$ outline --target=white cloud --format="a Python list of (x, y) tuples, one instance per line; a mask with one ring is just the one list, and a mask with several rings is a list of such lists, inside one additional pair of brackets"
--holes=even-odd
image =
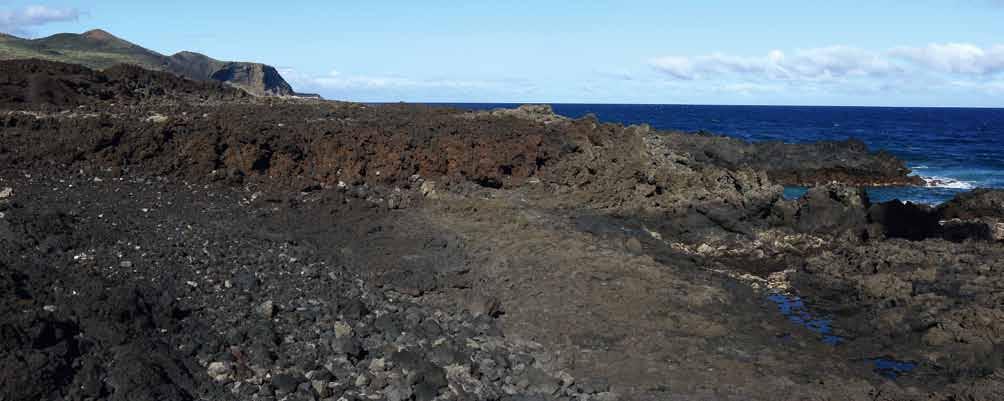
[(41, 26), (50, 23), (55, 22), (74, 21), (78, 20), (81, 14), (77, 9), (71, 8), (57, 8), (41, 5), (32, 5), (20, 9), (0, 11), (0, 31), (7, 33), (18, 35), (25, 35), (30, 34), (30, 28)]
[(903, 47), (875, 51), (845, 46), (835, 46), (794, 51), (790, 55), (778, 50), (773, 50), (762, 56), (738, 56), (720, 53), (691, 57), (673, 56), (656, 58), (650, 61), (650, 66), (673, 82), (687, 83), (693, 87), (701, 87), (722, 93), (733, 93), (741, 95), (790, 92), (807, 93), (841, 93), (859, 95), (870, 95), (878, 93), (929, 93), (933, 91), (967, 90), (975, 94), (1004, 95), (1004, 45), (982, 46), (963, 43), (935, 43), (923, 46)]
[(934, 96), (960, 96), (964, 98), (997, 99), (1004, 94), (1004, 44), (982, 46), (966, 43), (934, 43), (925, 45), (869, 50), (847, 46), (836, 46), (797, 50), (787, 53), (778, 49), (759, 56), (742, 56), (720, 53), (692, 56), (671, 56), (652, 59), (648, 65), (661, 75), (656, 80), (681, 87), (652, 86), (671, 93), (702, 94), (710, 97), (723, 96), (765, 98), (796, 96), (789, 99), (894, 96), (909, 96), (913, 99)]
[(779, 92), (784, 88), (774, 85), (769, 85), (744, 82), (742, 83), (730, 83), (718, 85), (712, 88), (713, 91), (723, 93), (733, 93), (745, 96), (751, 96), (755, 94), (775, 92)]
[(855, 48), (843, 46), (830, 47), (800, 51), (797, 57), (789, 63), (783, 62), (784, 67), (795, 72), (795, 77), (807, 77), (821, 79), (851, 77), (884, 76), (900, 72), (899, 68), (880, 54)]
[(694, 61), (687, 57), (669, 56), (653, 59), (651, 62), (652, 66), (658, 70), (671, 76), (680, 79), (690, 80), (696, 78), (697, 74), (695, 71)]
[(960, 89), (981, 92), (988, 95), (1004, 95), (1004, 80), (998, 81), (978, 82), (972, 81), (959, 80), (950, 82), (950, 86)]
[(888, 54), (928, 68), (945, 73), (962, 74), (989, 75), (1004, 72), (1004, 45), (998, 45), (985, 48), (970, 44), (960, 43), (948, 43), (940, 44), (936, 43), (921, 47), (902, 47), (891, 50)]
[(845, 46), (834, 46), (822, 48), (796, 51), (791, 57), (779, 50), (772, 50), (764, 56), (746, 57), (717, 53), (705, 56), (689, 57), (670, 56), (653, 59), (650, 64), (656, 69), (674, 78), (687, 80), (716, 78), (722, 76), (731, 76), (790, 81), (809, 81), (830, 80), (850, 77), (881, 76), (897, 72), (898, 68), (880, 54)]
[(429, 79), (418, 79), (396, 76), (381, 76), (344, 74), (336, 70), (331, 70), (328, 74), (319, 76), (300, 73), (296, 70), (291, 68), (279, 68), (280, 73), (292, 84), (296, 87), (303, 87), (311, 90), (322, 89), (396, 89), (445, 88), (458, 89), (487, 88), (499, 86), (500, 83), (485, 81), (476, 81)]

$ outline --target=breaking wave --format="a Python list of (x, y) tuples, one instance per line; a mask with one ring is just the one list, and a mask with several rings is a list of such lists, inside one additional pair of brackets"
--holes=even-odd
[(934, 176), (921, 176), (927, 187), (955, 189), (969, 190), (975, 188), (975, 186), (972, 182), (963, 181), (948, 177)]

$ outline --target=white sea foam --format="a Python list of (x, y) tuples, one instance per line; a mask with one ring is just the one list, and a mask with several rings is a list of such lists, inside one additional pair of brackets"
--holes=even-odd
[(928, 169), (931, 167), (924, 165), (920, 165), (918, 166), (910, 167), (912, 171), (913, 170)]
[(932, 187), (954, 189), (960, 189), (967, 190), (975, 188), (974, 183), (963, 181), (948, 177), (932, 176), (928, 177), (926, 176), (921, 176), (927, 187)]

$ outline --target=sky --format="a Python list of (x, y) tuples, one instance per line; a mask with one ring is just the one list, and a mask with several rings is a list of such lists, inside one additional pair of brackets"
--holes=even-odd
[(31, 37), (99, 28), (166, 55), (183, 50), (198, 51), (219, 59), (262, 62), (275, 66), (298, 91), (319, 93), (330, 99), (370, 102), (507, 102), (826, 105), (1004, 107), (1004, 0), (738, 1), (715, 0), (693, 1), (435, 1), (210, 1), (60, 0), (40, 2), (0, 0), (0, 31)]

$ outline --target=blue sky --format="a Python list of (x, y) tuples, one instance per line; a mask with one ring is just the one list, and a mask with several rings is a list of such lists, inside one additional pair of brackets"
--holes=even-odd
[(329, 98), (362, 101), (666, 103), (715, 104), (771, 104), (1004, 107), (1004, 0), (740, 1), (485, 1), (481, 2), (439, 1), (192, 1), (150, 2), (129, 0), (67, 1), (0, 1), (0, 30), (33, 36), (98, 28), (165, 54), (192, 49), (220, 59), (266, 62), (279, 68), (299, 91), (318, 92)]

